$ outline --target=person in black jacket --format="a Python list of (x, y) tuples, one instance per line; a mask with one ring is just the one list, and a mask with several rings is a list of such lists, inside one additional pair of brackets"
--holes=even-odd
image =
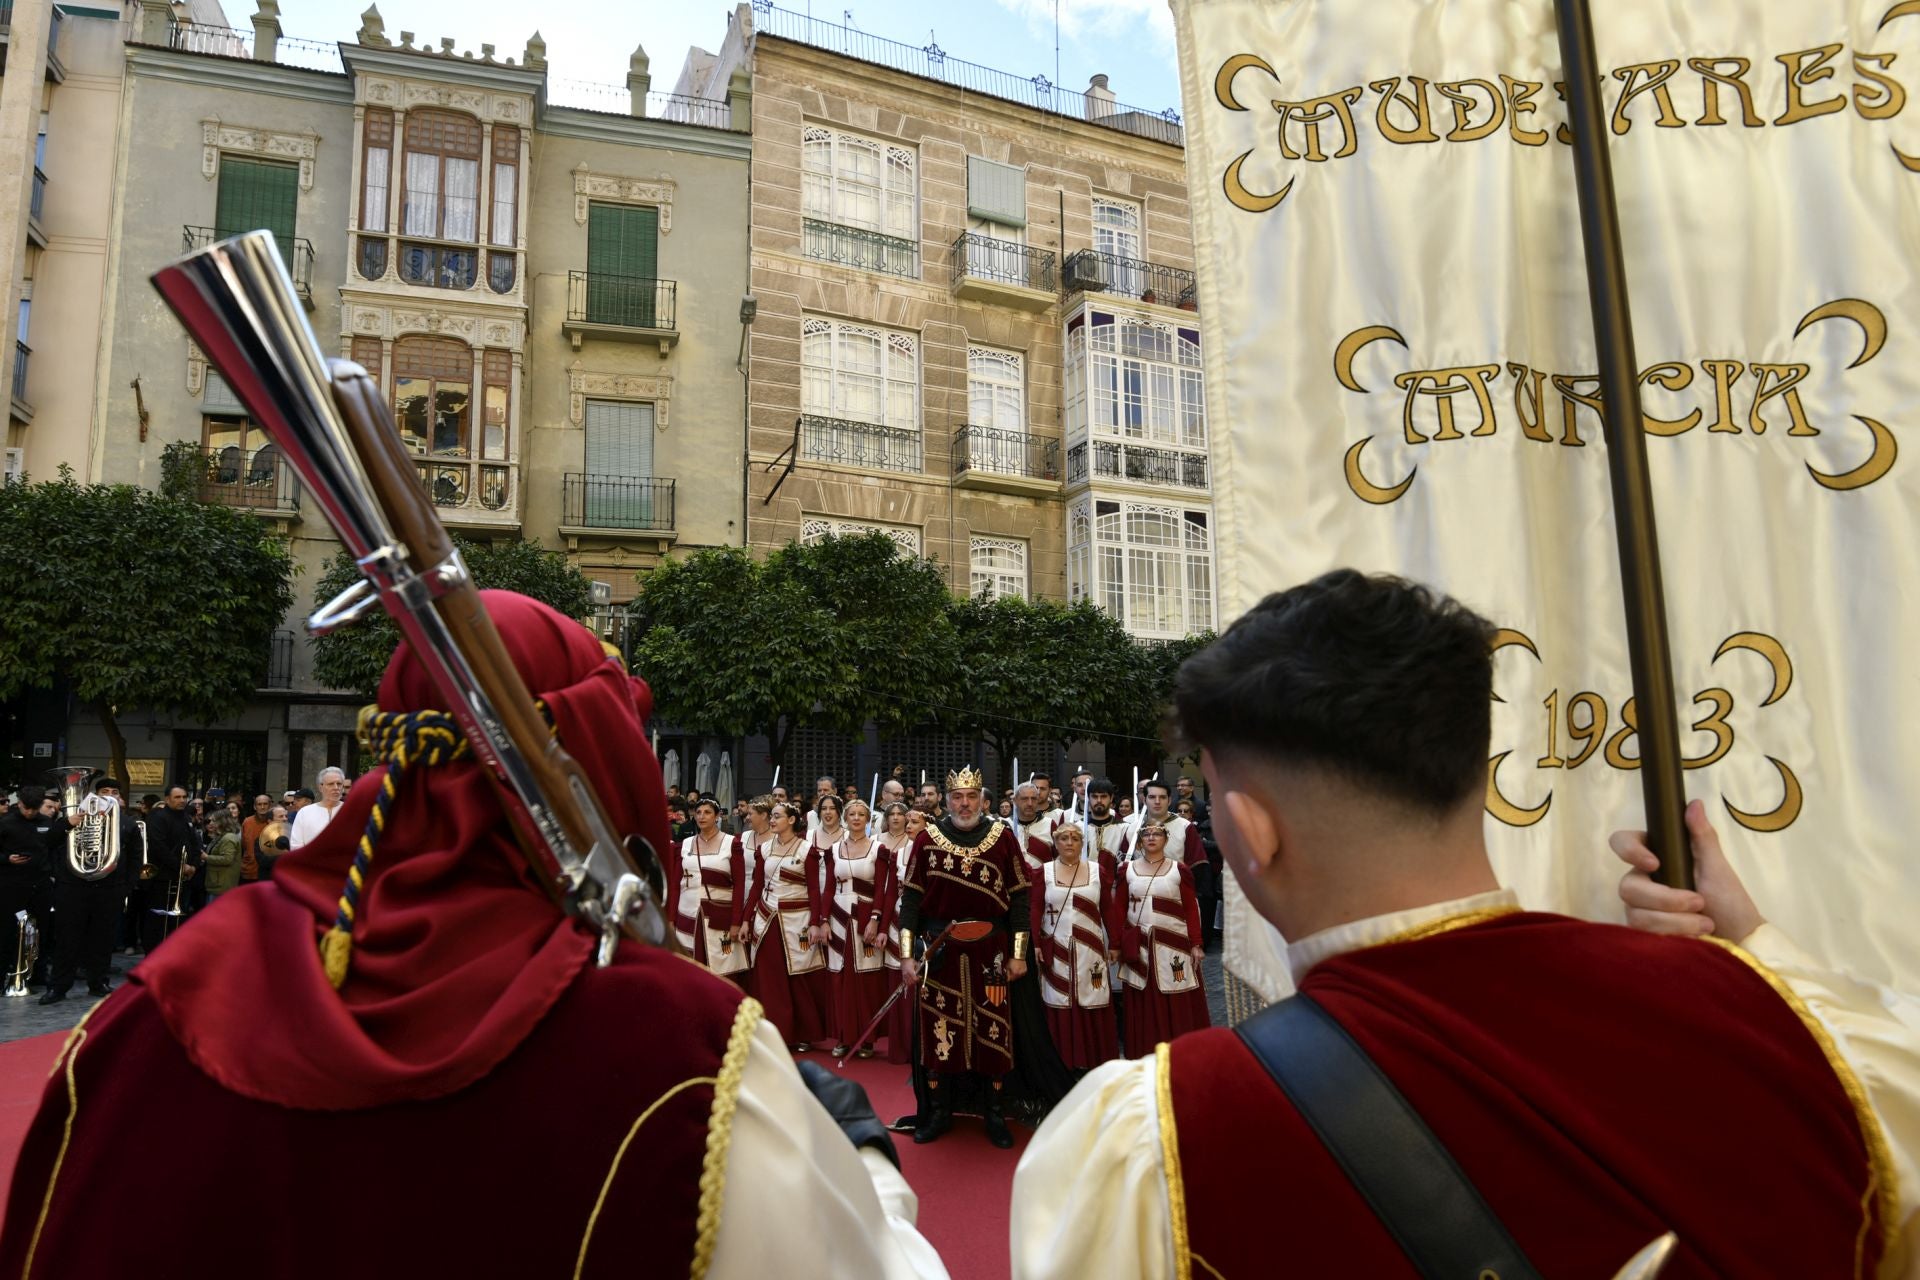
[[(114, 933), (125, 898), (125, 859), (140, 857), (140, 835), (130, 811), (116, 802), (113, 816), (119, 827), (121, 866), (105, 877), (89, 880), (76, 874), (66, 853), (67, 834), (82, 821), (78, 813), (56, 822), (48, 847), (54, 880), (53, 907), (61, 926), (54, 940), (54, 952), (47, 988), (38, 1002), (45, 1006), (65, 999), (79, 969), (85, 968), (90, 996), (101, 997), (109, 993), (109, 974)], [(95, 795), (119, 802), (121, 787), (116, 779), (102, 776), (93, 785)]]
[(36, 888), (47, 871), (46, 845), (49, 822), (40, 812), (46, 795), (44, 787), (28, 784), (19, 789), (16, 803), (0, 821), (0, 966), (11, 970), (15, 961), (18, 938), (17, 912), (33, 909)]
[(188, 791), (177, 783), (168, 789), (162, 805), (149, 813), (146, 820), (147, 856), (154, 873), (147, 882), (146, 909), (142, 915), (141, 931), (145, 950), (150, 954), (179, 922), (180, 917), (165, 914), (165, 909), (174, 902), (174, 885), (181, 884), (184, 898), (184, 886), (198, 871), (201, 858), (200, 840), (188, 812)]

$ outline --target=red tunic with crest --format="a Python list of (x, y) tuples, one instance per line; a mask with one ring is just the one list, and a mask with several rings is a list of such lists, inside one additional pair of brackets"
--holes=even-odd
[[(1851, 1071), (1829, 1055), (1816, 1023), (1760, 967), (1734, 948), (1517, 911), (1427, 936), (1353, 952), (1317, 964), (1299, 984), (1355, 1038), (1432, 1128), (1543, 1276), (1604, 1279), (1658, 1235), (1673, 1229), (1681, 1243), (1662, 1280), (1715, 1276), (1871, 1277), (1882, 1254), (1892, 1186), (1877, 1122), (1850, 1101)], [(1235, 1277), (1273, 1274), (1275, 1241), (1283, 1241), (1290, 1273), (1398, 1278), (1416, 1273), (1302, 1118), (1230, 1029), (1185, 1036), (1163, 1049), (1162, 1127), (1179, 1152), (1168, 1174), (1186, 1211), (1174, 1238), (1212, 1274)], [(1247, 1230), (1247, 1187), (1262, 1187), (1260, 1231)]]
[(1062, 1063), (1070, 1069), (1088, 1070), (1119, 1055), (1119, 1041), (1113, 991), (1115, 979), (1109, 960), (1108, 922), (1117, 871), (1111, 855), (1102, 853), (1096, 862), (1077, 860), (1070, 872), (1062, 858), (1043, 863), (1031, 893), (1033, 951), (1048, 1028)]
[(982, 818), (976, 844), (964, 844), (975, 832), (950, 832), (945, 819), (918, 835), (910, 855), (906, 887), (920, 895), (918, 928), (929, 947), (940, 927), (952, 921), (988, 921), (995, 926), (980, 939), (964, 942), (950, 938), (939, 960), (923, 969), (919, 988), (919, 1029), (922, 1063), (934, 1075), (976, 1071), (993, 1077), (1007, 1074), (1013, 1067), (1012, 1009), (1003, 970), (1013, 954), (1012, 933), (1029, 931), (1025, 863), (1007, 823)]

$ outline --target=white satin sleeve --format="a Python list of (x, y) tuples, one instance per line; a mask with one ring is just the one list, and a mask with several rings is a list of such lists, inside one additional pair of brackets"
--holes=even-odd
[(1817, 963), (1777, 926), (1764, 923), (1739, 945), (1783, 980), (1827, 1031), (1863, 1088), (1886, 1140), (1897, 1179), (1897, 1209), (1890, 1227), (1884, 1277), (1920, 1277), (1920, 998), (1863, 981)]
[(1028, 1145), (1015, 1174), (1010, 1215), (1012, 1274), (1016, 1280), (1093, 1277), (1103, 1280), (1165, 1280), (1175, 1273), (1166, 1171), (1163, 1165), (1157, 1101), (1158, 1069), (1154, 1057), (1109, 1062), (1091, 1071), (1046, 1120)]
[(855, 1148), (804, 1084), (774, 1025), (763, 1020), (754, 1031), (737, 1097), (716, 1244), (708, 1275), (723, 1280), (762, 1280), (777, 1275), (873, 1277), (877, 1280), (943, 1280), (947, 1273), (937, 1253), (916, 1230), (917, 1197), (902, 1175), (879, 1152)]

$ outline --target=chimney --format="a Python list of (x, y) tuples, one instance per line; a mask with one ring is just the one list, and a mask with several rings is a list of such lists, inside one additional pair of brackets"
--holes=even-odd
[(1090, 84), (1084, 95), (1087, 120), (1096, 120), (1113, 115), (1115, 108), (1115, 96), (1108, 87), (1108, 77), (1105, 73), (1091, 76)]

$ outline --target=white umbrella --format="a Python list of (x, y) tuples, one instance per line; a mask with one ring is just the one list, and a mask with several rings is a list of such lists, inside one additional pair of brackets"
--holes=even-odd
[(712, 793), (713, 763), (711, 756), (703, 750), (697, 758), (694, 772), (695, 790), (704, 795)]
[(662, 774), (664, 786), (670, 789), (678, 785), (680, 778), (680, 758), (677, 749), (669, 749), (662, 762)]
[(735, 785), (732, 766), (729, 753), (723, 751), (720, 756), (719, 775), (715, 785), (715, 798), (722, 812), (726, 813), (731, 811), (735, 797)]

